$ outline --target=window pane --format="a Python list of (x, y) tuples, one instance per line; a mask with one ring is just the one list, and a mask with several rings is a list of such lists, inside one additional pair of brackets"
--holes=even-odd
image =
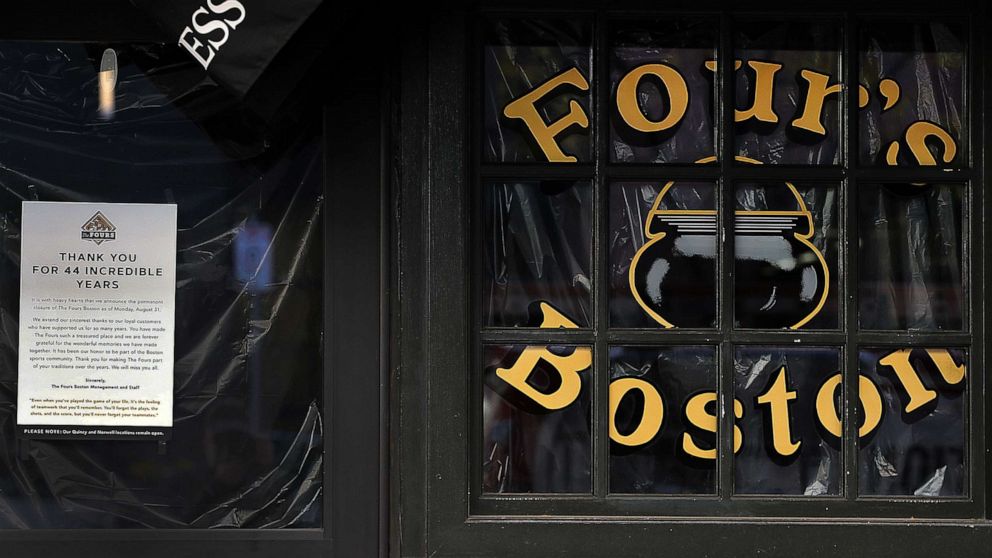
[(735, 326), (745, 328), (838, 329), (839, 300), (838, 231), (838, 198), (836, 185), (777, 182), (769, 181), (758, 183), (743, 183), (736, 186), (735, 237)]
[(707, 328), (716, 326), (717, 290), (716, 273), (717, 231), (716, 189), (714, 183), (681, 181), (677, 182), (622, 182), (613, 184), (610, 193), (609, 273), (610, 289), (610, 324), (614, 327), (662, 327)]
[(966, 191), (964, 185), (933, 184), (924, 185), (902, 184), (859, 185), (859, 231), (860, 239), (859, 295), (860, 323), (864, 329), (959, 330), (964, 328), (965, 294), (963, 280), (964, 236), (963, 207)]
[[(485, 131), (482, 150), (485, 161), (493, 162), (562, 162), (589, 161), (592, 153), (590, 131), (594, 120), (591, 110), (591, 27), (588, 22), (573, 20), (502, 19), (487, 21), (485, 25), (484, 70), (484, 117)], [(548, 130), (556, 124), (565, 128)]]
[(861, 350), (859, 356), (862, 378), (859, 413), (862, 418), (860, 448), (860, 491), (862, 495), (931, 497), (967, 496), (966, 433), (967, 352), (962, 349), (876, 348)]
[(861, 164), (962, 166), (967, 164), (966, 144), (967, 131), (964, 110), (967, 35), (963, 25), (938, 23), (884, 23), (874, 22), (865, 26), (860, 35), (860, 83), (859, 87)]
[(736, 70), (735, 91), (736, 105), (735, 118), (736, 154), (762, 163), (777, 164), (832, 165), (840, 163), (843, 143), (841, 122), (843, 77), (840, 72), (841, 25), (839, 21), (803, 22), (780, 22), (738, 21), (737, 25), (735, 61)]
[(715, 81), (717, 30), (710, 20), (665, 20), (640, 23), (616, 22), (611, 32), (612, 53), (610, 70), (611, 88), (611, 161), (646, 163), (692, 163), (715, 155), (714, 101), (716, 92)]
[(842, 470), (840, 447), (842, 415), (840, 350), (835, 348), (799, 347), (769, 347), (749, 346), (737, 348), (735, 352), (734, 386), (736, 399), (743, 405), (737, 423), (743, 436), (742, 448), (734, 457), (735, 479), (734, 492), (738, 494), (787, 494), (813, 496), (841, 494)]
[(587, 493), (591, 491), (591, 447), (590, 424), (591, 414), (589, 380), (592, 352), (590, 347), (501, 345), (484, 347), (483, 448), (483, 491), (502, 493)]
[(610, 351), (610, 382), (611, 436), (610, 491), (616, 493), (685, 494), (712, 494), (716, 492), (716, 432), (717, 428), (716, 351), (714, 347), (667, 347), (663, 348), (613, 347)]
[(553, 181), (494, 182), (485, 188), (483, 199), (483, 311), (484, 323), (491, 326), (540, 326), (539, 306), (541, 302), (549, 303), (578, 326), (590, 326), (591, 288), (590, 278), (592, 230), (592, 194), (589, 182)]
[[(321, 402), (323, 367), (323, 183), (320, 126), (271, 127), (217, 86), (191, 79), (203, 71), (180, 45), (115, 44), (118, 66), (116, 85), (100, 104), (98, 72), (106, 45), (4, 42), (0, 44), (0, 184), (0, 419), (4, 432), (0, 463), (0, 527), (45, 529), (320, 528), (323, 467)], [(173, 432), (164, 454), (153, 441), (34, 440), (22, 447), (14, 437), (21, 228), (21, 201), (176, 204), (178, 214), (175, 329)], [(286, 116), (290, 122), (315, 121), (308, 105)]]

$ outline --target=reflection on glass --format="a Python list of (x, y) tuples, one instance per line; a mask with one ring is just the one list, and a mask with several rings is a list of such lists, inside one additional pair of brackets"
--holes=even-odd
[(931, 497), (958, 497), (967, 495), (966, 430), (967, 354), (963, 349), (931, 348), (873, 348), (861, 350), (859, 354), (861, 374), (870, 381), (862, 380), (859, 413), (863, 421), (860, 448), (859, 468), (860, 472), (859, 488), (861, 495)]
[(492, 326), (539, 326), (539, 303), (548, 302), (578, 326), (590, 325), (590, 277), (592, 230), (592, 194), (589, 182), (551, 181), (495, 182), (485, 187), (482, 201), (483, 247), (483, 323)]
[(738, 26), (735, 57), (736, 75), (736, 104), (735, 119), (736, 153), (769, 164), (834, 165), (841, 162), (842, 77), (840, 69), (841, 24), (832, 21), (812, 22), (777, 22), (743, 21)]
[(491, 162), (506, 162), (589, 161), (591, 157), (590, 131), (594, 118), (591, 111), (591, 25), (588, 21), (569, 20), (499, 19), (486, 21), (484, 36), (484, 133), (482, 150), (485, 160)]
[(965, 295), (962, 272), (964, 245), (963, 205), (966, 192), (965, 185), (930, 184), (926, 185), (900, 184), (859, 185), (859, 230), (860, 242), (859, 295), (860, 325), (866, 329), (957, 330), (964, 328)]
[(482, 455), (483, 491), (494, 493), (587, 493), (591, 491), (591, 443), (590, 426), (591, 412), (589, 387), (592, 359), (591, 347), (502, 345), (484, 347), (483, 442)]
[(716, 31), (711, 21), (690, 19), (641, 22), (618, 22), (611, 30), (612, 55), (610, 65), (611, 93), (611, 161), (618, 162), (659, 163), (692, 163), (715, 154), (714, 102), (715, 86)]
[(742, 417), (737, 416), (737, 424), (743, 436), (743, 446), (734, 459), (736, 494), (785, 494), (811, 496), (837, 495), (841, 494), (842, 468), (840, 448), (842, 415), (840, 350), (836, 348), (800, 347), (769, 347), (750, 346), (736, 348), (734, 364), (734, 397), (742, 403)]
[(967, 34), (963, 24), (873, 22), (862, 28), (860, 39), (860, 84), (858, 98), (860, 110), (860, 160), (861, 164), (961, 166), (967, 161), (964, 142), (967, 133), (964, 106)]
[[(0, 446), (0, 528), (62, 529), (199, 528), (320, 528), (323, 468), (321, 400), (323, 329), (322, 157), (319, 130), (302, 125), (291, 130), (269, 126), (214, 85), (189, 79), (203, 71), (180, 45), (115, 45), (117, 78), (113, 91), (113, 119), (101, 115), (99, 72), (106, 45), (0, 42), (0, 134), (4, 139), (0, 162), (0, 345), (0, 363), (16, 362), (21, 200), (178, 204), (174, 430), (164, 454), (155, 443), (128, 441), (34, 441), (19, 447), (13, 435), (3, 435)], [(16, 366), (0, 365), (0, 424), (13, 428), (15, 404)], [(305, 120), (313, 106), (300, 106), (289, 121)]]
[(610, 403), (612, 428), (618, 433), (611, 441), (610, 476), (610, 491), (614, 493), (685, 494), (713, 494), (716, 490), (716, 350), (712, 347), (612, 347), (610, 351)]
[(735, 322), (738, 327), (755, 328), (834, 329), (838, 327), (838, 256), (837, 251), (838, 213), (837, 186), (822, 184), (798, 184), (771, 181), (759, 183), (737, 184), (734, 224), (735, 234)]
[(628, 182), (613, 183), (610, 194), (609, 237), (610, 324), (614, 327), (655, 327), (707, 328), (716, 326), (716, 290), (717, 215), (715, 199), (715, 183), (679, 182), (662, 183)]

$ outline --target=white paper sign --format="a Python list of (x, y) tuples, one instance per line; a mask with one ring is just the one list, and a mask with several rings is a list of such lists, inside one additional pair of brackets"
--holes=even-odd
[(167, 438), (172, 425), (176, 264), (176, 206), (172, 204), (130, 204), (22, 202), (21, 272), (17, 422), (20, 435), (31, 438)]

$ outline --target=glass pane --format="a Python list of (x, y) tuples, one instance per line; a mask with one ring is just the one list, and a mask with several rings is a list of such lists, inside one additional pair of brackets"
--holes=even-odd
[(484, 370), (482, 471), (484, 491), (500, 493), (587, 493), (591, 491), (590, 376), (592, 347), (500, 345), (485, 347), (483, 353)]
[(665, 20), (645, 22), (616, 22), (611, 31), (612, 56), (610, 69), (611, 89), (611, 161), (646, 163), (694, 163), (706, 157), (715, 161), (714, 101), (716, 93), (714, 69), (716, 62), (717, 29), (710, 20)]
[(860, 243), (859, 294), (860, 325), (864, 329), (959, 330), (964, 328), (966, 297), (963, 284), (964, 238), (965, 230), (963, 208), (966, 192), (964, 185), (933, 184), (925, 185), (903, 184), (859, 185), (859, 227)]
[(716, 459), (717, 401), (716, 350), (712, 347), (667, 347), (663, 348), (613, 347), (610, 351), (610, 389), (611, 429), (610, 491), (614, 493), (685, 494), (712, 494), (716, 492)]
[(484, 120), (485, 130), (482, 149), (484, 160), (491, 162), (582, 162), (591, 160), (590, 132), (594, 119), (591, 109), (591, 27), (589, 22), (574, 20), (501, 19), (486, 21), (484, 55)]
[(782, 494), (817, 496), (841, 494), (842, 464), (840, 449), (843, 410), (842, 403), (840, 352), (838, 348), (748, 346), (735, 349), (734, 380), (735, 397), (742, 406), (737, 416), (737, 424), (744, 441), (734, 459), (735, 477), (735, 494)]
[(931, 497), (967, 496), (966, 437), (967, 353), (964, 349), (872, 348), (861, 350), (859, 354), (861, 373), (859, 414), (862, 418), (860, 429), (859, 487), (861, 495)]
[(966, 117), (964, 110), (967, 36), (964, 25), (939, 23), (888, 23), (872, 22), (862, 29), (860, 39), (860, 85), (859, 89), (861, 164), (962, 166), (967, 164), (966, 140), (967, 136)]
[(622, 182), (612, 184), (610, 192), (609, 240), (610, 322), (611, 327), (659, 327), (708, 328), (716, 326), (717, 290), (716, 273), (717, 231), (716, 189), (714, 183), (678, 181), (665, 183), (651, 182)]
[(578, 326), (590, 326), (591, 291), (592, 191), (589, 182), (553, 181), (494, 182), (485, 188), (483, 199), (483, 316), (485, 324), (491, 326), (540, 326), (539, 304), (543, 302), (550, 304)]
[[(106, 45), (2, 42), (0, 46), (0, 184), (0, 418), (4, 426), (0, 462), (0, 528), (62, 529), (193, 528), (320, 528), (323, 468), (321, 399), (323, 367), (323, 186), (320, 125), (272, 128), (216, 86), (191, 79), (203, 71), (179, 45), (115, 45), (118, 67), (116, 85), (100, 100), (98, 72)], [(20, 447), (14, 436), (22, 200), (116, 203), (177, 203), (178, 211), (173, 432), (164, 454), (153, 441), (34, 440)], [(286, 117), (293, 122), (314, 122), (308, 107)]]
[(735, 141), (737, 155), (762, 163), (775, 164), (834, 165), (841, 162), (843, 140), (841, 127), (843, 77), (840, 72), (841, 25), (839, 21), (803, 22), (779, 22), (739, 21), (737, 25), (735, 61), (736, 71)]
[(836, 185), (768, 181), (759, 183), (743, 183), (736, 186), (735, 229), (735, 326), (745, 328), (838, 329), (839, 299), (838, 230), (839, 208)]

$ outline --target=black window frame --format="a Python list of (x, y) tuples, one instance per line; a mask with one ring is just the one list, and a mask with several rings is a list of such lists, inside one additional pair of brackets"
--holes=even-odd
[[(981, 187), (988, 172), (990, 120), (986, 115), (992, 43), (978, 32), (989, 19), (988, 9), (979, 2), (885, 2), (868, 7), (760, 1), (743, 6), (720, 2), (629, 3), (569, 2), (474, 4), (455, 12), (432, 12), (427, 37), (404, 41), (399, 111), (402, 222), (397, 263), (404, 280), (393, 277), (400, 294), (394, 317), (402, 331), (398, 378), (400, 431), (393, 474), (402, 476), (401, 501), (394, 511), (402, 555), (476, 556), (619, 555), (670, 555), (742, 556), (761, 550), (790, 556), (801, 550), (812, 556), (881, 551), (920, 556), (950, 550), (959, 555), (976, 555), (992, 541), (988, 446), (983, 438), (992, 416), (983, 401), (987, 386), (983, 362), (990, 343), (983, 333), (991, 312), (982, 298), (992, 281), (982, 247), (991, 230)], [(611, 177), (723, 178), (725, 184), (748, 178), (833, 180), (849, 193), (854, 183), (930, 181), (968, 183), (970, 251), (970, 329), (960, 333), (913, 333), (898, 340), (926, 346), (971, 346), (969, 458), (972, 470), (967, 502), (873, 498), (856, 501), (742, 498), (734, 509), (704, 499), (640, 496), (590, 504), (585, 495), (480, 495), (481, 376), (477, 351), (484, 342), (574, 343), (594, 345), (596, 367), (603, 367), (609, 343), (645, 341), (637, 345), (756, 343), (789, 344), (796, 335), (787, 331), (734, 332), (732, 338), (703, 331), (682, 332), (667, 343), (648, 333), (598, 334), (607, 328), (552, 332), (483, 328), (472, 304), (477, 298), (478, 262), (474, 258), (478, 217), (475, 200), (484, 177), (527, 179), (596, 177), (607, 164), (604, 152), (587, 165), (487, 164), (480, 161), (479, 19), (486, 16), (603, 18), (608, 13), (627, 18), (660, 14), (713, 15), (721, 26), (720, 65), (731, 76), (732, 18), (840, 17), (844, 28), (843, 70), (847, 83), (858, 83), (856, 19), (918, 20), (933, 17), (967, 22), (969, 39), (967, 168), (949, 170), (917, 167), (874, 168), (857, 165), (858, 133), (847, 133), (841, 167), (813, 169), (791, 166), (733, 167), (733, 141), (720, 143), (721, 165), (707, 170), (677, 165), (613, 165)], [(803, 332), (808, 342), (845, 347), (845, 368), (858, 371), (857, 347), (895, 345), (888, 332), (857, 332), (854, 312), (846, 312), (845, 331)], [(857, 373), (845, 375), (845, 483), (852, 498), (857, 494), (857, 453), (849, 394), (856, 393)], [(593, 462), (605, 463), (608, 455), (603, 403), (593, 413)], [(600, 62), (589, 77), (597, 107), (609, 98), (608, 73)], [(848, 307), (857, 275), (857, 257), (849, 259), (842, 290)], [(857, 204), (848, 202), (843, 220), (847, 239), (856, 235)], [(593, 283), (604, 281), (602, 248), (594, 250)], [(592, 242), (604, 245), (605, 212), (599, 212)], [(732, 238), (723, 245), (722, 269), (733, 268)], [(721, 328), (732, 323), (733, 304), (723, 303)], [(601, 134), (607, 131), (606, 111), (592, 109)], [(857, 103), (845, 102), (846, 122), (857, 122)], [(607, 377), (595, 378), (594, 397), (607, 393)], [(605, 295), (593, 298), (593, 310), (604, 317)], [(729, 129), (731, 117), (718, 109), (721, 127)], [(721, 101), (730, 107), (732, 89), (722, 88)], [(602, 478), (593, 484), (596, 496), (605, 493)], [(733, 400), (731, 390), (723, 389), (724, 405)], [(721, 475), (733, 475), (725, 459)], [(602, 208), (605, 186), (595, 198)], [(720, 381), (729, 379), (726, 360)], [(724, 453), (733, 442), (723, 435)], [(733, 213), (724, 211), (725, 228)]]
[[(212, 530), (208, 529), (22, 529), (0, 529), (0, 548), (6, 558), (24, 558), (69, 553), (78, 558), (213, 556), (218, 558), (265, 557), (319, 557), (384, 556), (388, 549), (388, 339), (386, 335), (389, 321), (387, 284), (389, 223), (385, 209), (388, 201), (389, 91), (380, 49), (367, 49), (367, 58), (343, 66), (325, 57), (308, 70), (308, 83), (320, 92), (314, 104), (315, 116), (321, 123), (324, 197), (322, 209), (324, 254), (322, 372), (323, 463), (322, 522), (321, 528)], [(0, 40), (116, 43), (151, 42), (174, 44), (174, 40), (127, 0), (94, 0), (83, 3), (66, 0), (40, 0), (4, 6), (4, 17), (0, 22)], [(335, 25), (338, 31), (331, 45), (314, 44), (312, 48), (342, 48), (361, 39), (360, 30), (345, 23), (360, 17), (359, 10), (350, 10)], [(320, 24), (331, 25), (326, 18)]]

